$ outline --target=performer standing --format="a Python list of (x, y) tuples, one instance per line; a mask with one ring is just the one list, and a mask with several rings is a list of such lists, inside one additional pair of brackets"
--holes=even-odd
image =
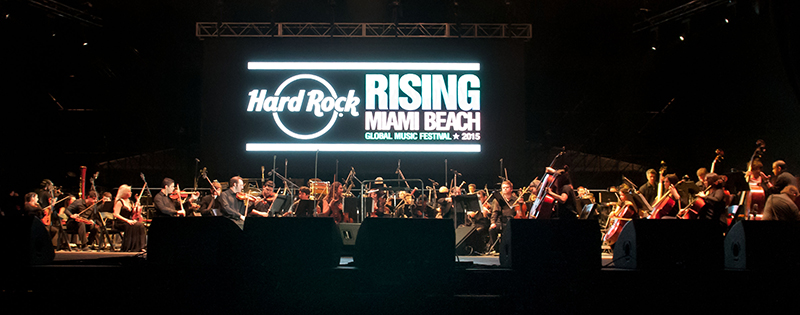
[(166, 217), (185, 216), (186, 212), (183, 210), (176, 209), (175, 202), (169, 197), (175, 189), (175, 182), (170, 178), (165, 178), (162, 182), (162, 189), (156, 195), (153, 199), (156, 211), (155, 210), (156, 217)]
[(222, 192), (219, 198), (221, 208), (220, 208), (222, 216), (230, 219), (242, 228), (244, 223), (246, 211), (246, 207), (243, 201), (237, 198), (237, 194), (242, 192), (244, 186), (242, 178), (238, 176), (234, 176), (229, 181), (229, 189)]
[[(67, 229), (71, 231), (76, 231), (81, 242), (82, 250), (87, 250), (90, 244), (97, 240), (99, 244), (102, 244), (97, 237), (99, 230), (98, 226), (91, 220), (93, 212), (91, 208), (97, 201), (97, 192), (91, 191), (86, 194), (86, 198), (77, 200), (71, 203), (65, 210), (65, 214), (68, 218), (67, 225)], [(88, 240), (87, 237), (87, 227), (89, 231)]]
[(506, 228), (508, 221), (516, 215), (516, 212), (512, 206), (517, 199), (517, 195), (513, 191), (513, 182), (506, 180), (502, 182), (501, 187), (500, 196), (495, 195), (495, 196), (491, 202), (491, 215), (489, 231), (490, 243), (493, 244), (497, 243), (498, 238)]
[(562, 173), (554, 179), (555, 183), (553, 185), (556, 189), (555, 193), (550, 187), (547, 187), (547, 194), (553, 197), (557, 201), (556, 210), (556, 215), (558, 219), (567, 220), (577, 219), (578, 215), (577, 207), (577, 203), (574, 190), (569, 175), (566, 165), (565, 168), (557, 171), (551, 170), (554, 172)]
[(646, 173), (648, 181), (640, 187), (639, 191), (651, 206), (657, 197), (657, 193), (658, 175), (657, 171), (654, 169), (649, 169)]
[(124, 252), (139, 252), (143, 250), (146, 244), (146, 229), (143, 223), (137, 220), (134, 216), (141, 217), (141, 205), (133, 205), (129, 198), (132, 196), (131, 187), (123, 184), (119, 188), (114, 203), (113, 210), (113, 214), (115, 218), (114, 227), (119, 230), (124, 232), (124, 235), (121, 248), (120, 250)]

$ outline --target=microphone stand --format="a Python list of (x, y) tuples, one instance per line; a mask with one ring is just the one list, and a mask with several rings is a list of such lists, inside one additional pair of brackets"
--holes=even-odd
[[(99, 200), (103, 200), (100, 202), (96, 201), (92, 207), (91, 216), (95, 221), (99, 228), (101, 233), (100, 239), (105, 239), (105, 241), (109, 243), (112, 251), (114, 251), (114, 244), (108, 233), (107, 229), (102, 219), (99, 214), (98, 209), (98, 204), (104, 205), (106, 201), (97, 193), (95, 183), (95, 179), (98, 177), (99, 173), (98, 171), (90, 180), (91, 184), (91, 189), (95, 194)], [(98, 244), (105, 248), (105, 244)]]

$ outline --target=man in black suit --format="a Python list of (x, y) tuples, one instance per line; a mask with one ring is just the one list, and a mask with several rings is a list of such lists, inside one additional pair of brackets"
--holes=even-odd
[(229, 189), (222, 192), (219, 198), (221, 215), (232, 220), (243, 229), (246, 212), (246, 207), (243, 201), (237, 198), (237, 193), (241, 192), (244, 186), (242, 178), (238, 176), (233, 176), (229, 182)]

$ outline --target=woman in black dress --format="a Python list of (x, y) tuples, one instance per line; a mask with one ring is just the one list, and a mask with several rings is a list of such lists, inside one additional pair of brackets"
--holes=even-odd
[(121, 185), (116, 196), (113, 209), (115, 220), (114, 227), (119, 230), (123, 231), (124, 235), (121, 250), (125, 252), (138, 252), (143, 250), (146, 244), (146, 229), (143, 223), (137, 220), (142, 216), (134, 217), (134, 208), (141, 214), (140, 206), (132, 204), (130, 198), (132, 194), (130, 185)]

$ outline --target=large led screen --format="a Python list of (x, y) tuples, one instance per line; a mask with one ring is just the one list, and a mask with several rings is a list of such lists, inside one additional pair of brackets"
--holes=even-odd
[(202, 151), (207, 160), (231, 164), (264, 164), (264, 159), (275, 156), (292, 157), (316, 154), (347, 160), (347, 164), (365, 167), (379, 159), (450, 158), (472, 163), (480, 163), (513, 154), (523, 137), (525, 110), (523, 44), (515, 40), (399, 39), (345, 39), (339, 38), (307, 39), (269, 38), (249, 39), (221, 38), (204, 40)]

